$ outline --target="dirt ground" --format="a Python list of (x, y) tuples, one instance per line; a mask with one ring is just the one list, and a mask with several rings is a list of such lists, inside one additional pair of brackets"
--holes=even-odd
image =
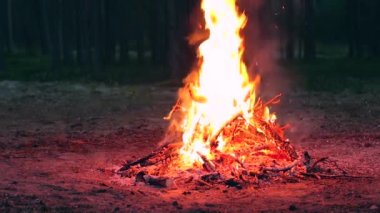
[(110, 172), (119, 167), (124, 161), (143, 156), (156, 148), (163, 135), (167, 124), (162, 118), (170, 109), (176, 98), (176, 88), (153, 85), (112, 87), (96, 84), (52, 83), (26, 83), (3, 81), (0, 86), (0, 212), (34, 212), (42, 211), (65, 212), (254, 212), (262, 211), (275, 212), (293, 211), (308, 212), (380, 212), (380, 87), (368, 87), (361, 95), (348, 90), (337, 93), (319, 92), (307, 92), (300, 90), (294, 90), (284, 93), (281, 104), (274, 108), (281, 122), (292, 124), (288, 136), (299, 150), (307, 150), (315, 158), (327, 156), (336, 161), (339, 166), (351, 175), (358, 176), (369, 176), (369, 178), (311, 179), (303, 180), (293, 183), (276, 183), (255, 187), (249, 187), (240, 190), (223, 186), (211, 189), (205, 188), (194, 190), (176, 188), (160, 189), (142, 185), (130, 186), (128, 181)]

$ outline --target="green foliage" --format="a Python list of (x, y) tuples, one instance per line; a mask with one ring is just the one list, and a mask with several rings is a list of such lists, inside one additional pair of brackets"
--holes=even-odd
[(338, 58), (336, 59), (318, 59), (314, 61), (282, 62), (282, 66), (294, 73), (302, 78), (306, 89), (314, 91), (341, 91), (347, 89), (360, 93), (367, 89), (371, 86), (379, 83), (380, 75), (380, 59), (358, 59)]
[(71, 81), (96, 81), (108, 83), (122, 83), (120, 84), (129, 83), (145, 83), (159, 81), (169, 78), (169, 73), (165, 71), (164, 67), (151, 64), (138, 64), (135, 60), (125, 65), (116, 64), (114, 65), (108, 65), (103, 72), (97, 73), (91, 69), (85, 72), (76, 64), (63, 66), (55, 73), (52, 72), (49, 56), (37, 55), (17, 54), (15, 55), (7, 55), (5, 59), (7, 68), (6, 76), (0, 76), (0, 79), (28, 81), (50, 81), (54, 80)]
[(49, 71), (50, 70), (49, 63), (49, 58), (45, 56), (33, 55), (17, 54), (12, 55), (7, 55), (5, 58), (5, 62), (7, 70), (7, 76), (3, 76), (11, 80), (27, 80), (25, 81), (34, 80), (47, 80)]

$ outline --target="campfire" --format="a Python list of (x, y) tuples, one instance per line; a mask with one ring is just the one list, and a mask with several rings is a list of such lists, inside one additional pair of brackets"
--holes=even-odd
[(259, 98), (257, 89), (260, 82), (260, 76), (255, 76), (252, 81), (249, 77), (246, 66), (242, 58), (244, 51), (243, 39), (240, 34), (247, 21), (246, 16), (238, 11), (235, 0), (203, 0), (201, 6), (204, 13), (205, 24), (204, 29), (208, 38), (200, 44), (198, 50), (198, 62), (197, 67), (185, 80), (185, 86), (180, 89), (178, 101), (166, 118), (171, 122), (166, 135), (163, 146), (156, 151), (138, 160), (126, 163), (118, 172), (124, 176), (134, 178), (138, 182), (144, 182), (155, 185), (166, 186), (169, 179), (184, 183), (197, 182), (206, 185), (221, 183), (233, 186), (240, 186), (244, 183), (257, 183), (261, 179), (277, 178), (287, 176), (306, 174), (316, 166), (310, 166), (310, 158), (307, 153), (303, 155), (302, 161), (296, 151), (284, 134), (285, 126), (281, 126), (276, 122), (277, 116), (270, 112), (270, 107), (279, 102), (280, 94), (267, 102)]

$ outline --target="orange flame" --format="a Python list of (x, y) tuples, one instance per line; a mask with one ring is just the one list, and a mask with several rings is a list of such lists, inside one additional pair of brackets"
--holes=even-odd
[[(244, 27), (247, 21), (246, 16), (238, 12), (236, 4), (236, 0), (203, 0), (201, 6), (204, 13), (205, 23), (205, 27), (209, 32), (209, 38), (200, 45), (198, 51), (198, 56), (200, 64), (199, 69), (188, 76), (186, 80), (187, 86), (181, 90), (180, 95), (181, 107), (183, 115), (180, 125), (183, 144), (180, 150), (181, 161), (181, 166), (187, 168), (204, 163), (204, 158), (211, 160), (214, 158), (212, 148), (214, 142), (217, 140), (216, 151), (223, 152), (235, 157), (234, 153), (230, 151), (229, 145), (230, 139), (224, 138), (220, 133), (222, 129), (238, 115), (242, 115), (247, 125), (255, 123), (253, 117), (256, 103), (256, 88), (260, 78), (250, 82), (246, 66), (242, 59), (244, 49), (243, 40), (239, 33)], [(265, 108), (261, 119), (267, 122), (273, 122), (276, 118), (274, 114), (270, 114), (269, 109)], [(242, 155), (239, 160), (244, 161), (247, 157)]]

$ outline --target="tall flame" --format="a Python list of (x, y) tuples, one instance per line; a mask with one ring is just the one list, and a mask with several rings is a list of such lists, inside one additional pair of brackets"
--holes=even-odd
[[(157, 151), (145, 157), (131, 163), (124, 165), (120, 171), (126, 171), (126, 177), (143, 173), (149, 175), (181, 176), (189, 172), (197, 171), (201, 179), (210, 179), (211, 182), (234, 179), (246, 182), (257, 182), (257, 176), (263, 172), (277, 169), (273, 165), (283, 166), (279, 170), (292, 168), (298, 164), (298, 155), (294, 148), (284, 136), (284, 130), (286, 126), (282, 127), (276, 124), (276, 115), (270, 113), (268, 106), (279, 102), (279, 95), (264, 103), (261, 99), (256, 97), (256, 91), (260, 78), (256, 77), (252, 82), (249, 77), (246, 66), (242, 58), (244, 51), (244, 43), (240, 33), (247, 22), (246, 16), (238, 11), (235, 0), (202, 0), (201, 7), (204, 13), (204, 31), (189, 37), (190, 43), (194, 44), (198, 43), (200, 36), (203, 40), (205, 34), (209, 37), (198, 46), (198, 65), (185, 80), (185, 86), (179, 90), (179, 99), (169, 114), (165, 119), (170, 119), (171, 123), (163, 141), (164, 145)], [(289, 161), (293, 166), (289, 167)]]
[[(202, 156), (212, 159), (211, 147), (211, 143), (226, 124), (238, 114), (243, 114), (246, 119), (250, 119), (250, 111), (255, 103), (255, 82), (250, 82), (245, 64), (242, 59), (242, 55), (244, 50), (243, 41), (240, 32), (245, 26), (247, 19), (245, 15), (239, 13), (236, 4), (236, 0), (203, 0), (201, 6), (204, 13), (205, 23), (205, 27), (209, 32), (209, 38), (200, 45), (198, 51), (198, 56), (200, 60), (200, 65), (199, 70), (191, 75), (187, 79), (188, 87), (186, 91), (190, 93), (191, 99), (185, 106), (185, 114), (182, 125), (183, 135), (182, 137), (183, 143), (180, 153), (184, 166), (192, 166), (196, 163), (203, 163)], [(219, 135), (217, 149), (223, 151), (228, 141), (223, 140), (222, 136)]]

